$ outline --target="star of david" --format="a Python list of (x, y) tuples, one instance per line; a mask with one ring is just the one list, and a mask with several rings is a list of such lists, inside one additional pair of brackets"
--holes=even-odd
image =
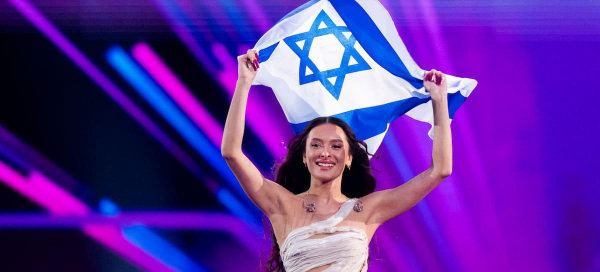
[[(329, 16), (323, 10), (318, 14), (309, 31), (290, 36), (284, 39), (284, 42), (297, 54), (300, 59), (299, 74), (299, 81), (301, 85), (317, 81), (319, 81), (336, 100), (339, 99), (344, 80), (347, 74), (371, 69), (371, 68), (355, 48), (356, 39), (346, 26), (337, 26)], [(323, 71), (320, 71), (313, 61), (309, 57), (310, 50), (314, 39), (321, 36), (329, 35), (332, 34), (340, 42), (344, 49), (341, 61), (340, 67)]]

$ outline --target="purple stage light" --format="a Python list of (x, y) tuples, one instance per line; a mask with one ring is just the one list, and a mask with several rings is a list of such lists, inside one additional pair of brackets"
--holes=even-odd
[[(165, 0), (154, 0), (155, 4), (163, 14), (175, 33), (205, 70), (208, 74), (214, 77), (218, 74), (219, 68), (217, 64), (213, 62), (211, 56), (206, 53), (198, 39), (208, 39), (208, 41), (213, 41), (209, 31), (202, 31), (202, 35), (200, 35), (198, 30), (189, 26), (193, 23), (185, 13), (193, 8), (191, 4), (185, 4), (184, 9), (180, 9), (177, 3)], [(199, 19), (195, 16), (191, 19), (195, 21)], [(180, 5), (184, 5), (187, 1), (182, 1)], [(200, 26), (202, 24), (195, 24), (196, 26)], [(205, 32), (208, 33), (205, 38)]]
[[(419, 252), (418, 256), (422, 259), (422, 266), (427, 267), (426, 271), (440, 271), (443, 266), (448, 267), (452, 267), (452, 262), (448, 260), (450, 253), (440, 257), (443, 263), (439, 265), (433, 253), (443, 251), (447, 248), (447, 243), (440, 232), (439, 225), (434, 219), (426, 199), (422, 199), (415, 207), (408, 211), (409, 215), (402, 217), (402, 220), (393, 220), (387, 223), (394, 226), (403, 225), (399, 228), (405, 229), (408, 237), (415, 246)], [(387, 173), (398, 173), (401, 177), (402, 182), (406, 182), (416, 176), (410, 167), (409, 160), (405, 155), (399, 145), (401, 141), (397, 139), (393, 128), (390, 128), (385, 136), (381, 151), (386, 153), (386, 158), (384, 166)], [(402, 184), (395, 179), (391, 180), (392, 174), (388, 174), (377, 179), (385, 189), (396, 187)], [(403, 137), (416, 137), (415, 133), (410, 133), (404, 129)], [(391, 244), (389, 250), (398, 251), (398, 246)], [(424, 227), (416, 227), (418, 221), (422, 221)], [(409, 270), (413, 271), (418, 269), (412, 266)], [(415, 220), (416, 216), (421, 220)], [(425, 166), (421, 171), (426, 169)]]
[[(75, 229), (99, 225), (112, 226), (120, 228), (130, 226), (142, 225), (149, 228), (168, 229), (224, 232), (235, 237), (251, 252), (258, 254), (256, 246), (262, 242), (256, 235), (246, 235), (252, 232), (243, 221), (234, 216), (217, 212), (161, 211), (121, 212), (116, 215), (103, 215), (92, 212), (85, 205), (85, 213), (79, 213), (65, 209), (66, 205), (61, 205), (53, 210), (59, 210), (60, 214), (20, 213), (0, 214), (0, 229), (46, 229), (50, 228)], [(64, 203), (63, 198), (54, 198), (54, 200)], [(71, 198), (71, 194), (66, 196)]]
[(48, 20), (32, 5), (28, 1), (10, 0), (9, 2), (24, 16), (41, 32), (61, 50), (107, 94), (156, 139), (179, 161), (191, 172), (195, 174), (201, 173), (201, 171), (188, 154), (173, 141), (139, 108), (103, 73), (72, 43)]
[[(455, 174), (445, 181), (433, 195), (432, 202), (439, 211), (438, 218), (448, 217), (443, 224), (448, 226), (446, 236), (454, 240), (455, 252), (460, 255), (463, 268), (471, 271), (484, 270), (495, 267), (501, 270), (508, 270), (507, 258), (503, 239), (504, 235), (500, 231), (498, 227), (500, 222), (495, 215), (497, 213), (491, 208), (493, 204), (490, 192), (486, 183), (487, 179), (481, 158), (478, 153), (476, 145), (477, 140), (469, 122), (469, 107), (467, 106), (453, 123), (454, 129), (454, 138), (462, 147), (458, 156), (460, 163), (455, 163)], [(429, 45), (434, 45), (429, 51), (435, 52), (435, 59), (446, 72), (453, 73), (454, 69), (435, 9), (431, 0), (418, 2), (419, 9), (425, 21), (424, 27), (428, 30)], [(478, 192), (480, 202), (477, 206), (469, 209), (456, 185), (460, 181), (472, 180), (469, 192)], [(485, 238), (493, 243), (495, 252), (486, 256), (481, 254), (483, 249), (482, 239), (477, 236), (478, 229), (485, 229)], [(475, 210), (480, 217), (480, 225), (476, 225), (471, 210)], [(448, 202), (454, 202), (455, 206), (453, 214), (447, 210)], [(465, 164), (469, 167), (460, 167)], [(461, 61), (469, 61), (467, 58)]]
[[(396, 218), (394, 218), (385, 223), (377, 230), (378, 242), (381, 245), (383, 253), (379, 253), (386, 257), (388, 268), (393, 268), (400, 271), (406, 270), (413, 271), (443, 271), (442, 266), (438, 259), (435, 255), (436, 251), (430, 241), (431, 235), (426, 231), (429, 229), (420, 225), (415, 214), (417, 209), (413, 208)], [(401, 185), (396, 179), (394, 174), (396, 171), (392, 161), (396, 155), (392, 154), (385, 143), (376, 152), (383, 158), (372, 160), (372, 164), (373, 169), (379, 169), (374, 174), (377, 179), (377, 190), (383, 190), (393, 188)], [(411, 247), (415, 252), (418, 257), (419, 262), (410, 262), (407, 255), (401, 253), (398, 244), (398, 238), (404, 236), (411, 243)], [(411, 266), (407, 268), (403, 268), (407, 265)], [(402, 258), (402, 261), (395, 260)], [(390, 135), (385, 136), (387, 139)]]
[[(0, 162), (0, 180), (9, 187), (26, 197), (38, 205), (46, 209), (52, 214), (58, 216), (82, 216), (92, 213), (92, 210), (84, 203), (39, 173), (32, 171), (29, 177), (24, 177), (2, 162)], [(167, 266), (151, 255), (127, 241), (116, 227), (109, 225), (97, 225), (91, 224), (85, 226), (83, 230), (86, 234), (98, 242), (111, 249), (141, 268), (151, 271), (172, 271), (172, 268)]]
[(220, 147), (222, 139), (223, 128), (211, 115), (206, 109), (177, 77), (151, 48), (147, 43), (137, 43), (132, 50), (132, 55), (169, 95), (195, 124), (199, 128), (205, 133), (215, 146)]
[(111, 225), (102, 225), (90, 224), (83, 227), (83, 232), (87, 235), (100, 242), (117, 254), (123, 256), (136, 265), (141, 268), (148, 271), (154, 271), (158, 272), (163, 271), (176, 271), (175, 267), (171, 267), (159, 260), (125, 238), (121, 229)]
[(271, 28), (272, 22), (270, 22), (267, 16), (261, 7), (261, 2), (254, 0), (242, 0), (241, 3), (245, 9), (250, 15), (253, 21), (256, 28), (258, 28), (259, 33), (265, 33)]
[[(52, 215), (20, 215), (12, 214), (0, 219), (0, 228), (29, 227), (79, 227), (92, 238), (112, 249), (137, 265), (139, 261), (148, 263), (153, 261), (144, 261), (143, 254), (154, 256), (160, 262), (167, 262), (166, 266), (174, 266), (176, 270), (182, 270), (182, 267), (200, 267), (171, 245), (171, 252), (178, 251), (174, 254), (157, 255), (143, 248), (131, 245), (125, 237), (121, 237), (122, 242), (114, 237), (121, 225), (138, 225), (142, 223), (147, 223), (154, 227), (169, 229), (219, 230), (230, 234), (253, 253), (258, 254), (256, 247), (261, 241), (257, 236), (248, 235), (250, 229), (244, 224), (239, 224), (239, 219), (228, 215), (210, 212), (134, 212), (121, 214), (115, 204), (107, 199), (103, 199), (104, 206), (111, 206), (112, 213), (108, 215), (102, 215), (96, 212), (87, 204), (71, 192), (78, 192), (86, 196), (85, 189), (79, 183), (52, 163), (23, 143), (9, 132), (0, 126), (0, 147), (1, 155), (11, 154), (10, 160), (16, 159), (19, 163), (20, 173), (6, 165), (0, 165), (0, 182), (4, 181), (12, 188), (35, 203), (47, 209)], [(45, 172), (50, 173), (54, 178), (43, 175), (36, 169), (41, 169)], [(179, 265), (175, 260), (183, 260), (187, 265)], [(153, 240), (162, 240), (157, 235), (153, 234)], [(55, 182), (56, 178), (60, 179), (60, 184), (67, 187), (62, 187)], [(137, 234), (137, 238), (144, 238), (142, 234)], [(134, 250), (143, 251), (137, 254)], [(172, 258), (179, 255), (178, 259)]]
[[(265, 100), (261, 99), (260, 93), (252, 92), (249, 96), (247, 104), (246, 119), (249, 126), (252, 130), (261, 140), (275, 159), (283, 157), (287, 151), (282, 144), (291, 138), (291, 126), (287, 123), (281, 123), (274, 118), (275, 113), (272, 107), (265, 105)], [(237, 63), (236, 58), (230, 55), (223, 44), (215, 43), (213, 46), (213, 52), (224, 68), (218, 79), (224, 89), (228, 93), (230, 98), (232, 98), (235, 90), (235, 85), (237, 81)], [(276, 127), (286, 128), (288, 129), (273, 129)]]
[[(214, 77), (231, 98), (234, 92), (237, 79), (237, 63), (236, 58), (230, 55), (222, 44), (218, 43), (212, 44), (212, 54), (218, 61), (222, 69), (216, 69), (211, 60), (197, 42), (193, 35), (194, 31), (190, 27), (190, 19), (186, 17), (176, 4), (160, 0), (156, 0), (157, 6), (162, 10), (178, 36), (193, 54), (198, 62), (203, 66), (205, 71)], [(283, 124), (272, 117), (276, 114), (281, 114), (273, 111), (268, 107), (259, 103), (265, 103), (259, 96), (253, 94), (249, 96), (247, 112), (247, 120), (249, 127), (263, 142), (271, 154), (275, 158), (279, 158), (285, 155), (286, 151), (282, 144), (292, 137), (291, 128), (287, 130), (283, 130), (267, 129), (281, 123), (281, 127), (290, 127), (287, 123)], [(184, 5), (184, 8), (189, 9), (194, 5)], [(190, 10), (188, 13), (193, 14)]]

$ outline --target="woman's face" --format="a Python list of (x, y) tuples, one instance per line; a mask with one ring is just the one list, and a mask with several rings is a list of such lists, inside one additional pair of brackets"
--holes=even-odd
[(345, 167), (350, 164), (352, 158), (349, 154), (349, 145), (345, 134), (342, 128), (332, 124), (326, 123), (313, 128), (309, 133), (307, 139), (305, 152), (303, 159), (306, 164), (309, 171), (313, 177), (325, 183), (333, 180), (342, 175)]

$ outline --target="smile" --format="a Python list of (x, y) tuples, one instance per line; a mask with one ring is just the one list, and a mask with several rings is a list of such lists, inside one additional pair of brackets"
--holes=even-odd
[(332, 168), (335, 164), (333, 163), (327, 163), (321, 162), (317, 162), (316, 165), (320, 167), (323, 170), (327, 170)]

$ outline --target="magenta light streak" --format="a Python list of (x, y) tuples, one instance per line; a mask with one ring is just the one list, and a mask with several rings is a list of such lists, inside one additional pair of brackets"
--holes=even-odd
[(27, 181), (28, 183), (29, 190), (34, 190), (42, 193), (39, 197), (47, 197), (46, 201), (50, 201), (53, 203), (46, 203), (45, 207), (49, 210), (49, 212), (55, 215), (85, 215), (90, 213), (90, 208), (84, 203), (68, 192), (58, 186), (40, 173), (35, 171), (32, 171)]
[[(232, 232), (242, 230), (235, 225), (241, 224), (245, 226), (241, 220), (234, 216), (228, 214), (217, 212), (164, 211), (148, 211), (120, 212), (115, 215), (104, 215), (92, 211), (77, 199), (73, 199), (70, 204), (76, 203), (72, 211), (64, 209), (58, 210), (65, 216), (55, 216), (60, 214), (54, 212), (50, 215), (43, 213), (18, 213), (0, 214), (0, 229), (11, 228), (79, 228), (87, 224), (106, 224), (124, 227), (142, 224), (147, 227), (153, 228), (202, 230)], [(62, 197), (66, 195), (69, 199), (74, 197), (64, 191), (60, 193)], [(67, 207), (63, 202), (60, 206)], [(58, 193), (56, 189), (52, 194)], [(24, 178), (25, 182), (31, 181)], [(41, 188), (36, 185), (36, 190)]]
[[(490, 240), (499, 249), (493, 254), (487, 256), (487, 262), (484, 254), (477, 258), (465, 251), (465, 258), (472, 261), (471, 263), (473, 271), (486, 269), (485, 263), (480, 262), (494, 263), (497, 269), (508, 269), (507, 265), (504, 261), (508, 260), (506, 251), (506, 247), (502, 238), (504, 237), (499, 228), (500, 223), (493, 208), (491, 193), (485, 181), (487, 180), (482, 161), (476, 149), (476, 140), (468, 119), (464, 119), (469, 116), (468, 107), (462, 107), (462, 117), (453, 122), (455, 127), (455, 139), (462, 142), (465, 148), (460, 150), (465, 153), (468, 163), (468, 171), (472, 186), (469, 192), (477, 192), (478, 200), (482, 202), (475, 210), (480, 216), (479, 225), (474, 222), (472, 218), (468, 218), (468, 210), (465, 206), (463, 198), (458, 198), (459, 192), (454, 186), (447, 188), (454, 192), (454, 196), (446, 193), (447, 200), (454, 199), (463, 212), (460, 214), (464, 220), (469, 220), (471, 230), (462, 233), (476, 233), (474, 228), (478, 226), (485, 229), (486, 239)], [(434, 7), (431, 0), (419, 1), (420, 10), (425, 20), (430, 40), (429, 45), (437, 45), (434, 50), (437, 56), (436, 60), (440, 62), (440, 66), (452, 73), (453, 67)], [(481, 249), (476, 248), (476, 237), (471, 236), (471, 240), (472, 245), (468, 248), (474, 253), (481, 253)], [(455, 175), (448, 181), (462, 180)], [(466, 224), (455, 227), (465, 230)], [(439, 215), (449, 215), (448, 212), (442, 211)], [(454, 185), (453, 181), (446, 184)], [(450, 218), (453, 222), (458, 222)], [(465, 245), (464, 240), (461, 244)], [(478, 259), (480, 263), (476, 263)]]
[[(181, 230), (185, 229), (190, 230), (213, 231), (224, 232), (233, 236), (252, 252), (257, 254), (256, 245), (261, 244), (263, 240), (253, 235), (246, 235), (251, 231), (244, 222), (234, 216), (216, 212), (197, 212), (179, 211), (159, 212), (155, 211), (133, 212), (121, 212), (117, 215), (110, 216), (93, 213), (88, 214), (89, 209), (80, 202), (76, 199), (71, 200), (78, 205), (69, 204), (74, 206), (74, 212), (58, 209), (69, 206), (63, 205), (59, 208), (52, 208), (61, 212), (63, 216), (58, 216), (43, 214), (8, 214), (0, 215), (0, 229), (21, 228), (80, 228), (89, 229), (96, 235), (101, 235), (95, 232), (99, 229), (91, 226), (111, 226), (119, 228), (141, 224), (150, 228), (155, 228)], [(74, 196), (63, 194), (68, 199)], [(85, 212), (76, 212), (83, 207)]]
[(181, 11), (186, 15), (189, 20), (193, 25), (197, 31), (199, 35), (203, 35), (203, 40), (209, 42), (214, 42), (216, 39), (213, 34), (211, 30), (207, 25), (205, 16), (197, 13), (197, 9), (196, 5), (200, 5), (200, 3), (193, 3), (188, 0), (179, 0), (175, 2), (177, 2), (181, 8)]
[[(442, 271), (432, 249), (429, 245), (427, 236), (424, 233), (424, 228), (418, 227), (417, 221), (411, 214), (415, 211), (410, 209), (398, 218), (395, 218), (383, 224), (377, 232), (382, 238), (377, 240), (384, 248), (388, 261), (399, 271), (415, 271), (419, 269), (412, 266), (405, 268), (406, 264), (397, 260), (401, 256), (408, 257), (401, 253), (398, 246), (393, 244), (392, 238), (399, 235), (394, 233), (402, 229), (411, 242), (416, 253), (420, 260), (421, 265), (428, 271)], [(375, 164), (379, 162), (373, 162), (375, 170), (382, 166), (381, 173), (391, 173), (395, 172), (395, 168), (390, 160), (394, 158), (394, 154), (390, 154), (385, 147), (385, 145), (381, 146), (377, 153), (386, 157), (381, 159), (381, 166)], [(391, 181), (397, 177), (388, 174), (376, 174), (378, 185), (378, 190), (394, 188), (402, 184), (401, 183)]]
[[(259, 137), (275, 159), (285, 156), (286, 150), (281, 143), (286, 143), (292, 137), (290, 125), (286, 123), (282, 124), (274, 119), (275, 113), (271, 110), (273, 105), (264, 105), (264, 101), (256, 98), (260, 97), (251, 93), (248, 100), (246, 114), (248, 123), (253, 132)], [(235, 91), (235, 85), (237, 81), (237, 63), (236, 59), (228, 53), (224, 45), (216, 42), (213, 46), (213, 52), (224, 68), (224, 70), (219, 77), (220, 82), (231, 98)], [(288, 129), (272, 129), (276, 127), (286, 128)], [(288, 131), (287, 135), (284, 131)]]
[[(214, 20), (218, 25), (211, 27), (214, 28), (219, 29), (222, 33), (226, 33), (232, 41), (237, 41), (241, 40), (240, 36), (234, 25), (232, 24), (227, 12), (219, 1), (198, 1), (196, 5), (203, 5), (202, 9), (208, 11)], [(187, 1), (189, 0), (182, 0)]]
[(112, 82), (73, 44), (55, 27), (32, 5), (27, 0), (8, 0), (12, 5), (61, 50), (120, 106), (152, 135), (177, 159), (191, 172), (197, 174), (201, 172), (191, 158), (174, 142), (140, 109)]
[[(174, 31), (179, 38), (181, 40), (196, 59), (205, 69), (206, 72), (213, 76), (217, 74), (218, 70), (217, 66), (212, 62), (210, 57), (206, 53), (204, 49), (198, 44), (191, 30), (186, 26), (184, 22), (175, 17), (173, 9), (175, 8), (176, 4), (174, 3), (167, 3), (162, 0), (155, 0), (156, 5), (163, 14), (172, 27)], [(175, 6), (169, 8), (168, 4)]]
[[(549, 251), (550, 235), (547, 231), (548, 210), (543, 209), (549, 201), (542, 192), (546, 192), (547, 181), (541, 172), (533, 173), (542, 167), (539, 160), (540, 148), (537, 141), (529, 139), (539, 139), (544, 136), (539, 134), (537, 103), (532, 95), (537, 83), (531, 76), (536, 66), (529, 61), (530, 56), (517, 44), (506, 42), (490, 44), (489, 28), (477, 28), (470, 31), (471, 41), (464, 51), (468, 57), (462, 67), (476, 66), (479, 73), (478, 78), (482, 78), (485, 83), (485, 92), (475, 94), (478, 103), (470, 104), (469, 108), (476, 109), (477, 115), (470, 120), (479, 120), (477, 128), (474, 132), (481, 136), (476, 139), (479, 143), (478, 154), (488, 173), (487, 179), (463, 185), (463, 191), (471, 194), (470, 199), (472, 203), (482, 203), (486, 205), (471, 205), (476, 215), (480, 215), (482, 237), (491, 253), (498, 254), (502, 259), (496, 258), (498, 265), (509, 268), (503, 270), (538, 271), (559, 271), (560, 267)], [(485, 195), (479, 194), (478, 182), (490, 188), (495, 199), (483, 199)], [(500, 224), (484, 219), (486, 209), (499, 215)], [(492, 231), (499, 233), (503, 236), (491, 235)], [(469, 171), (465, 169), (465, 176), (470, 177)], [(510, 80), (498, 80), (499, 76)], [(499, 244), (492, 239), (501, 240)], [(495, 227), (489, 229), (486, 224)], [(509, 89), (508, 93), (502, 92)]]
[[(452, 259), (452, 256), (464, 256), (459, 260), (455, 260), (455, 263), (461, 264), (469, 269), (462, 267), (467, 271), (480, 271), (476, 267), (481, 267), (484, 256), (480, 255), (482, 250), (476, 238), (476, 232), (472, 224), (472, 220), (468, 215), (462, 196), (456, 188), (456, 178), (452, 176), (442, 182), (436, 189), (431, 192), (430, 196), (423, 200), (427, 202), (432, 212), (439, 221), (440, 225), (439, 228), (444, 235), (445, 239), (452, 248), (452, 253), (444, 252), (436, 252), (441, 255), (451, 255), (445, 259)], [(405, 136), (414, 135), (406, 139), (412, 139), (411, 144), (403, 144), (410, 159), (413, 163), (410, 168), (417, 169), (414, 173), (419, 173), (429, 167), (430, 161), (426, 160), (431, 157), (432, 147), (432, 141), (427, 138), (417, 136), (421, 134), (410, 133), (406, 131), (417, 131), (430, 125), (419, 126), (414, 122), (405, 122), (403, 132)], [(408, 147), (419, 147), (416, 149)]]
[(211, 140), (215, 146), (220, 147), (222, 138), (223, 127), (218, 123), (198, 100), (194, 96), (152, 49), (147, 43), (137, 43), (132, 50), (132, 55), (169, 95), (190, 118), (207, 136)]
[[(178, 159), (193, 172), (198, 172), (190, 157), (188, 156), (173, 142), (138, 108), (88, 59), (55, 27), (32, 5), (27, 0), (9, 0), (9, 3), (13, 6), (39, 30), (59, 48), (97, 84), (112, 98), (120, 105), (136, 120), (146, 129)], [(45, 192), (35, 190), (30, 187), (23, 187), (19, 182), (18, 176), (12, 176), (13, 179), (4, 182), (11, 182), (16, 185), (15, 190), (21, 191), (36, 203), (44, 205), (48, 210), (64, 212), (65, 207), (76, 203), (71, 203), (69, 199), (59, 199), (58, 203), (65, 203), (61, 206), (54, 206), (53, 202), (47, 203), (48, 199), (44, 200), (39, 196), (44, 196)], [(140, 267), (148, 269), (153, 269), (172, 270), (135, 246), (134, 248), (122, 249), (121, 253), (127, 258), (137, 256), (145, 256), (142, 258), (136, 257), (131, 260)], [(3, 169), (2, 174), (6, 175), (10, 177), (12, 173), (2, 163)], [(105, 244), (111, 242), (107, 240), (97, 239), (100, 243)], [(39, 180), (41, 186), (48, 185)]]
[[(84, 216), (93, 212), (85, 203), (76, 198), (40, 173), (32, 171), (29, 177), (24, 177), (0, 161), (0, 181), (4, 182), (7, 186), (26, 197), (38, 205), (46, 209), (52, 214), (58, 216)], [(130, 243), (121, 235), (119, 230), (115, 226), (105, 227), (97, 225), (89, 225), (84, 228), (84, 232), (94, 239), (98, 242), (114, 250), (133, 263), (143, 269), (154, 271), (171, 271), (172, 269), (139, 248)]]
[[(416, 271), (413, 267), (409, 265), (406, 259), (407, 257), (399, 250), (398, 246), (394, 244), (393, 236), (385, 227), (380, 227), (377, 231), (377, 235), (381, 238), (377, 240), (378, 243), (383, 252), (378, 252), (386, 257), (383, 260), (384, 266), (386, 270), (393, 269), (397, 271)], [(393, 231), (399, 231), (396, 227)], [(386, 226), (390, 224), (388, 221)]]
[(425, 0), (423, 1), (418, 1), (417, 4), (420, 5), (420, 9), (419, 9), (422, 14), (425, 21), (424, 27), (425, 27), (429, 35), (427, 35), (434, 43), (430, 44), (435, 47), (429, 52), (433, 51), (436, 60), (443, 69), (451, 69), (451, 62), (447, 51), (447, 47), (441, 35), (441, 31), (440, 26), (437, 19), (437, 15), (435, 11), (435, 8), (430, 0)]
[[(157, 4), (172, 25), (173, 29), (188, 48), (194, 55), (199, 63), (203, 66), (205, 71), (217, 79), (223, 89), (225, 89), (232, 98), (237, 80), (237, 64), (236, 59), (229, 54), (224, 46), (216, 42), (211, 49), (223, 68), (222, 70), (216, 69), (201, 47), (196, 42), (189, 28), (180, 22), (164, 3), (159, 0), (155, 0)], [(286, 151), (282, 143), (286, 143), (292, 136), (291, 129), (285, 131), (269, 129), (266, 129), (280, 123), (272, 119), (273, 113), (268, 111), (269, 106), (261, 105), (256, 95), (250, 95), (248, 102), (247, 115), (247, 121), (251, 130), (261, 139), (273, 157), (277, 159), (285, 155)], [(191, 4), (185, 1), (180, 1), (187, 11), (191, 8)], [(281, 124), (281, 127), (289, 127), (289, 124)]]
[(127, 258), (130, 261), (146, 271), (154, 271), (158, 272), (163, 271), (175, 271), (175, 269), (163, 263), (124, 238), (122, 230), (112, 225), (105, 225), (91, 224), (83, 227), (82, 231), (87, 235), (98, 241), (116, 253)]
[(31, 172), (30, 177), (24, 177), (5, 164), (0, 161), (0, 179), (8, 186), (22, 195), (26, 197), (38, 205), (47, 208), (51, 213), (59, 215), (84, 215), (90, 212), (89, 208), (79, 200), (74, 198), (67, 192), (51, 183), (38, 172)]
[(253, 0), (242, 0), (241, 3), (245, 7), (245, 11), (250, 13), (252, 19), (258, 29), (260, 33), (266, 33), (270, 28), (272, 24), (260, 6), (260, 2)]
[[(445, 180), (422, 201), (427, 202), (432, 213), (439, 223), (438, 227), (443, 235), (443, 238), (451, 248), (452, 252), (439, 252), (438, 249), (435, 253), (439, 255), (446, 255), (445, 259), (452, 261), (447, 265), (451, 265), (456, 268), (463, 260), (471, 260), (465, 256), (478, 256), (479, 252), (472, 252), (480, 247), (474, 238), (474, 231), (469, 217), (465, 216), (465, 212), (464, 204), (460, 201), (461, 197), (453, 186), (455, 182), (451, 176)], [(407, 118), (403, 118), (392, 127), (396, 135), (402, 135), (402, 146), (406, 156), (411, 163), (411, 169), (417, 169), (413, 171), (416, 175), (429, 167), (430, 161), (426, 158), (430, 158), (432, 150), (432, 140), (418, 135), (423, 135), (429, 128), (429, 124), (418, 124), (413, 120)], [(452, 256), (463, 256), (467, 259), (454, 260)], [(480, 261), (478, 260), (472, 260), (467, 264), (470, 266)], [(422, 218), (416, 210), (409, 211)], [(462, 268), (466, 271), (478, 271), (469, 269)], [(423, 262), (429, 265), (429, 261), (425, 260)], [(445, 267), (449, 270), (453, 267)]]
[[(432, 211), (440, 221), (440, 228), (443, 232), (449, 243), (453, 248), (452, 253), (459, 257), (457, 263), (461, 264), (462, 268), (468, 271), (477, 271), (482, 269), (484, 257), (481, 253), (481, 246), (478, 242), (472, 219), (469, 214), (464, 201), (461, 195), (455, 187), (455, 175), (443, 182), (427, 199)], [(425, 35), (433, 40), (426, 41), (431, 44), (425, 52), (432, 53), (437, 64), (436, 67), (448, 73), (450, 62), (443, 41), (439, 38), (440, 28), (431, 3), (428, 2), (419, 10), (424, 13), (423, 17), (427, 19), (426, 28), (429, 35)], [(420, 137), (416, 137), (417, 146), (420, 146), (421, 152), (409, 157), (412, 161), (419, 157), (421, 158), (419, 165), (425, 166), (428, 159), (421, 157), (430, 155), (431, 145), (431, 141), (426, 141)], [(402, 10), (406, 13), (410, 13), (411, 4), (402, 2), (403, 7)], [(423, 35), (413, 31), (411, 36), (415, 39)], [(424, 169), (426, 168), (416, 167), (413, 164), (413, 169)], [(446, 260), (452, 260), (451, 256), (446, 256)], [(443, 252), (437, 254), (446, 255), (449, 253)], [(422, 170), (418, 170), (414, 172), (419, 172)], [(470, 165), (471, 163), (463, 162)], [(417, 53), (421, 52), (417, 49)]]

